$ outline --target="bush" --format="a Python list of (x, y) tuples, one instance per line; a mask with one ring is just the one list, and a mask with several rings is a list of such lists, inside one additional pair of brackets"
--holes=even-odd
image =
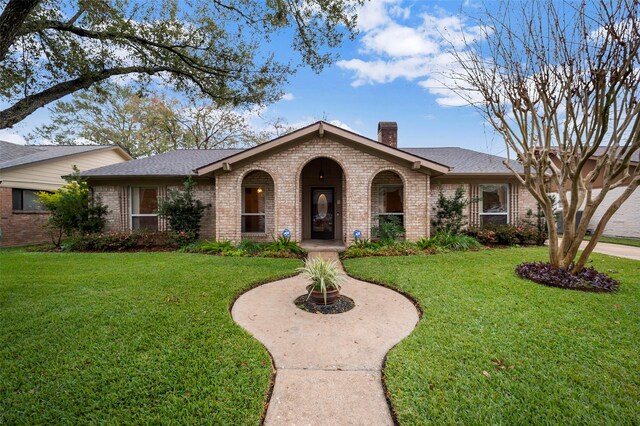
[(406, 232), (399, 218), (395, 216), (379, 216), (379, 226), (373, 227), (372, 232), (378, 239), (381, 243), (388, 244), (396, 241)]
[(72, 175), (66, 178), (67, 183), (53, 193), (43, 192), (37, 193), (38, 199), (49, 213), (48, 224), (51, 231), (52, 240), (56, 247), (60, 247), (63, 236), (73, 237), (100, 232), (105, 226), (108, 209), (102, 202), (99, 195), (92, 199), (88, 185), (85, 180), (81, 178), (79, 170), (74, 166)]
[(506, 224), (504, 225), (493, 225), (480, 228), (471, 228), (467, 230), (466, 234), (475, 238), (483, 244), (488, 245), (494, 244), (499, 245), (508, 245), (521, 244), (519, 245), (543, 244), (546, 239), (546, 231), (541, 231), (535, 226), (524, 224), (518, 226)]
[(282, 236), (279, 236), (271, 243), (265, 246), (265, 251), (272, 252), (288, 252), (297, 256), (301, 256), (306, 255), (306, 251), (300, 247), (296, 241), (292, 241), (290, 238), (286, 238)]
[(432, 239), (436, 247), (437, 247), (449, 250), (460, 251), (466, 251), (472, 249), (481, 247), (481, 244), (474, 238), (470, 236), (462, 234), (454, 234), (447, 232), (437, 232)]
[(522, 263), (516, 267), (516, 273), (522, 277), (543, 285), (577, 290), (597, 292), (611, 292), (616, 291), (619, 287), (619, 282), (603, 273), (601, 273), (590, 267), (584, 269), (576, 275), (571, 274), (572, 265), (567, 268), (554, 268), (551, 264), (542, 262), (536, 262), (534, 263)]
[(193, 188), (195, 184), (191, 177), (187, 177), (184, 182), (184, 187), (182, 191), (169, 191), (169, 196), (165, 199), (161, 199), (158, 204), (158, 214), (166, 218), (169, 228), (174, 232), (189, 237), (191, 241), (195, 241), (198, 237), (200, 229), (200, 224), (204, 211), (207, 207), (199, 200), (194, 198), (193, 193)]
[(180, 250), (183, 252), (208, 254), (226, 256), (255, 256), (281, 258), (301, 258), (306, 256), (306, 251), (299, 246), (296, 242), (281, 237), (270, 243), (261, 243), (250, 241), (243, 241), (236, 246), (229, 241), (207, 241), (197, 242), (187, 245)]
[(69, 238), (64, 241), (63, 248), (66, 251), (94, 251), (107, 252), (137, 250), (162, 249), (174, 249), (180, 247), (180, 237), (176, 238), (176, 234), (165, 232), (129, 231), (120, 232), (98, 233), (74, 236)]
[(349, 246), (341, 255), (342, 258), (353, 258), (379, 256), (405, 256), (422, 254), (416, 245), (408, 242), (396, 242), (384, 244), (382, 243), (372, 243), (368, 242), (365, 244), (359, 242), (359, 243)]
[(436, 204), (433, 208), (434, 214), (433, 226), (436, 233), (444, 232), (456, 235), (460, 233), (463, 227), (467, 225), (464, 210), (468, 205), (475, 201), (465, 197), (465, 192), (462, 184), (456, 190), (454, 195), (449, 199), (445, 196), (441, 186), (439, 186), (438, 198)]

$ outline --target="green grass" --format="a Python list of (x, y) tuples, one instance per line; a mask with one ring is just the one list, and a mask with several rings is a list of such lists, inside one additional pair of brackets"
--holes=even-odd
[[(611, 237), (608, 236), (601, 236), (598, 241), (600, 242), (616, 244), (640, 247), (640, 239), (636, 238)], [(590, 240), (592, 236), (585, 236), (583, 240)]]
[(614, 294), (587, 293), (541, 286), (514, 276), (514, 266), (520, 262), (546, 259), (545, 248), (489, 250), (418, 257), (373, 258), (351, 259), (344, 261), (349, 273), (366, 280), (384, 282), (413, 296), (423, 308), (424, 314), (415, 331), (389, 353), (384, 375), (400, 424), (551, 424), (574, 425), (627, 425), (640, 424), (640, 262), (593, 254), (592, 266), (621, 280), (621, 290)]
[(233, 322), (228, 309), (234, 297), (254, 284), (291, 274), (302, 262), (288, 259), (232, 258), (170, 253), (92, 254), (58, 253), (28, 253), (18, 250), (1, 250), (0, 255), (0, 424), (104, 424), (259, 424), (271, 375), (271, 364), (267, 350)]

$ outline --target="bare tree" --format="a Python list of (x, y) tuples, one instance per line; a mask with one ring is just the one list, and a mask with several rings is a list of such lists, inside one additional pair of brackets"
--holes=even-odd
[[(639, 2), (635, 0), (600, 0), (596, 2), (532, 1), (506, 2), (496, 11), (488, 10), (482, 24), (484, 38), (466, 42), (463, 49), (453, 49), (458, 65), (452, 88), (469, 101), (504, 139), (508, 150), (524, 166), (524, 177), (518, 175), (509, 162), (505, 162), (542, 207), (548, 223), (550, 263), (556, 267), (573, 265), (573, 274), (582, 270), (610, 218), (640, 184), (640, 167), (636, 167), (640, 143), (640, 63)], [(578, 251), (590, 221), (608, 193), (616, 187), (626, 187), (621, 195), (606, 209), (588, 245), (576, 261)], [(560, 240), (554, 213), (554, 202), (550, 190), (558, 191), (564, 224), (564, 234)], [(582, 219), (576, 228), (577, 211), (583, 207)]]

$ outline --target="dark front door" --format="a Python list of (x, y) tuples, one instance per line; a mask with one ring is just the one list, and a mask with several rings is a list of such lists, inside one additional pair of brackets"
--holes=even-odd
[(311, 188), (311, 239), (334, 239), (334, 188)]

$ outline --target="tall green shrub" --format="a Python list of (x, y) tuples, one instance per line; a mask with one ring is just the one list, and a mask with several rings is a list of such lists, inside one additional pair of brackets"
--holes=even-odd
[(436, 205), (433, 209), (434, 213), (433, 225), (436, 233), (445, 233), (455, 235), (460, 234), (463, 227), (467, 225), (466, 218), (464, 214), (464, 209), (470, 204), (477, 201), (469, 199), (465, 195), (465, 191), (462, 185), (458, 187), (452, 197), (447, 197), (444, 193), (441, 184), (438, 189), (439, 191)]
[(63, 236), (85, 235), (90, 233), (101, 232), (105, 225), (108, 209), (102, 202), (99, 196), (92, 197), (87, 181), (81, 178), (79, 170), (74, 165), (73, 174), (65, 178), (67, 183), (53, 193), (45, 192), (37, 193), (38, 199), (49, 213), (48, 225), (51, 231), (52, 240), (56, 247), (60, 246)]
[(395, 216), (379, 216), (379, 225), (373, 228), (372, 232), (378, 239), (381, 243), (388, 244), (395, 242), (405, 233), (405, 229), (402, 224), (399, 218)]
[(209, 207), (204, 205), (201, 201), (195, 198), (193, 194), (193, 188), (196, 184), (191, 177), (187, 177), (184, 182), (184, 186), (182, 190), (174, 191), (170, 190), (167, 198), (159, 201), (158, 206), (158, 214), (166, 218), (170, 230), (177, 233), (184, 233), (194, 240), (198, 237), (200, 230), (202, 217), (205, 209)]

